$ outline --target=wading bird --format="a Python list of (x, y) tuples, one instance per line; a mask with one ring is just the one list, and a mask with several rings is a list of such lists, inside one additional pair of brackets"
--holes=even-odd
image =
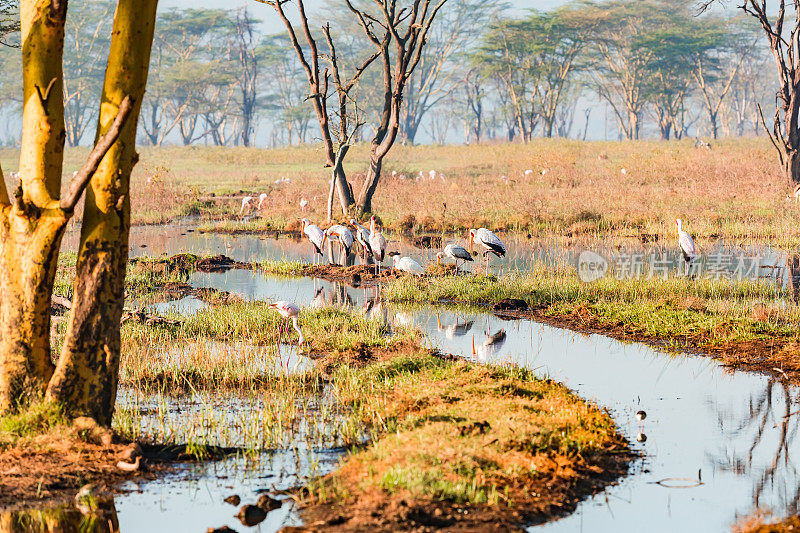
[(268, 196), (267, 193), (261, 193), (259, 196), (259, 201), (257, 205), (257, 210), (261, 210), (263, 202), (267, 199)]
[(370, 233), (369, 242), (373, 257), (375, 261), (375, 274), (378, 275), (380, 271), (380, 266), (385, 257), (386, 247), (387, 243), (385, 238), (382, 234), (380, 230), (376, 228), (376, 219), (374, 215), (370, 218)]
[(458, 245), (450, 244), (445, 247), (443, 252), (437, 253), (437, 265), (440, 264), (443, 257), (447, 257), (455, 260), (457, 271), (458, 269), (458, 261), (462, 260), (465, 262), (472, 262), (473, 258), (469, 251)]
[(676, 219), (676, 222), (679, 247), (688, 270), (688, 265), (696, 258), (696, 246), (690, 234), (682, 229), (682, 219)]
[[(325, 239), (336, 240), (339, 244), (342, 250), (342, 254), (344, 258), (343, 266), (346, 264), (348, 256), (354, 242), (354, 238), (352, 233), (348, 227), (339, 224), (337, 224), (330, 227), (324, 232), (323, 239), (323, 246)], [(340, 255), (338, 263), (342, 263), (342, 259)]]
[(247, 196), (243, 198), (241, 207), (240, 214), (249, 215), (252, 209), (252, 204), (255, 199), (251, 196)]
[(369, 242), (371, 234), (370, 230), (364, 226), (358, 223), (355, 219), (351, 219), (350, 222), (355, 228), (355, 234), (356, 240), (360, 245), (362, 249), (362, 257), (366, 265), (368, 257), (373, 255), (371, 246)]
[[(275, 309), (283, 318), (279, 327), (278, 346), (278, 352), (280, 349), (280, 345), (284, 329), (285, 329), (288, 335), (288, 323), (291, 319), (293, 327), (298, 332), (298, 345), (301, 349), (305, 340), (301, 329), (298, 322), (298, 318), (300, 309), (296, 304), (286, 301), (277, 301), (271, 303), (268, 305), (269, 309)], [(287, 362), (287, 369), (288, 367), (288, 360)]]
[(309, 204), (309, 201), (303, 197), (302, 196), (299, 202), (302, 214), (306, 212), (307, 205)]
[(394, 268), (414, 275), (420, 276), (424, 274), (425, 272), (424, 268), (418, 263), (414, 260), (408, 257), (402, 257), (402, 258), (398, 255), (394, 255), (393, 258)]
[(486, 259), (486, 268), (488, 274), (489, 268), (489, 253), (495, 254), (498, 258), (502, 258), (506, 253), (505, 244), (492, 232), (484, 227), (478, 229), (470, 229), (469, 236), (469, 241), (470, 253), (474, 252), (474, 242), (478, 242), (485, 250), (483, 254)]
[(301, 220), (302, 229), (302, 233), (305, 234), (314, 247), (314, 253), (312, 259), (312, 264), (316, 264), (317, 255), (324, 257), (323, 251), (322, 251), (324, 244), (324, 234), (320, 227), (311, 223), (306, 217)]

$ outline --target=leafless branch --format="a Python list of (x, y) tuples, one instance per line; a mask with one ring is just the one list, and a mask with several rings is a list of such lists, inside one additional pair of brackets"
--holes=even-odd
[(60, 202), (60, 207), (66, 211), (73, 211), (80, 197), (97, 169), (103, 158), (118, 138), (125, 124), (133, 109), (133, 99), (127, 95), (122, 101), (116, 116), (109, 130), (98, 140), (86, 161), (70, 184), (67, 194)]

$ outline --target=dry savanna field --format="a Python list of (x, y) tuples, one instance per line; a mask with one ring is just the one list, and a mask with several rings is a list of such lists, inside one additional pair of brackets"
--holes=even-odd
[[(767, 243), (791, 249), (800, 237), (800, 206), (788, 199), (793, 187), (782, 175), (774, 149), (765, 138), (713, 142), (711, 150), (695, 148), (693, 141), (663, 142), (588, 142), (539, 139), (528, 145), (504, 144), (470, 146), (397, 146), (388, 159), (373, 207), (388, 228), (398, 230), (414, 226), (417, 230), (458, 232), (471, 227), (529, 233), (539, 237), (634, 238), (674, 237), (674, 218), (683, 218), (687, 228), (701, 243), (724, 237), (734, 243)], [(189, 213), (217, 219), (237, 218), (242, 196), (269, 193), (258, 220), (247, 223), (246, 228), (297, 229), (300, 198), (309, 200), (307, 216), (313, 221), (325, 221), (329, 176), (320, 147), (307, 146), (278, 149), (190, 147), (141, 148), (141, 161), (133, 173), (133, 223), (163, 222)], [(359, 192), (369, 148), (362, 145), (351, 150), (345, 167), (355, 192)], [(391, 171), (411, 177), (434, 170), (445, 175), (445, 179), (406, 181), (391, 178)], [(67, 150), (65, 169), (76, 169), (87, 151), (81, 149)], [(13, 170), (17, 153), (7, 149), (0, 152), (4, 170)], [(274, 185), (280, 178), (289, 178), (292, 182)]]

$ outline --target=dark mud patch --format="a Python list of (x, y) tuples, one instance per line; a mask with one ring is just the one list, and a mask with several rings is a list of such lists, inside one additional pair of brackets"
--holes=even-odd
[(432, 249), (440, 249), (443, 243), (443, 239), (441, 235), (418, 235), (410, 238), (410, 241), (413, 246), (417, 248)]
[[(33, 507), (53, 506), (73, 502), (80, 487), (88, 483), (103, 484), (113, 492), (119, 492), (118, 486), (129, 480), (152, 480), (173, 467), (175, 463), (183, 463), (198, 460), (198, 455), (187, 453), (187, 446), (141, 445), (142, 457), (139, 461), (140, 467), (132, 471), (124, 470), (117, 464), (130, 461), (130, 443), (117, 441), (105, 444), (87, 442), (74, 436), (70, 428), (66, 428), (62, 435), (44, 435), (36, 437), (24, 444), (18, 444), (0, 451), (0, 512)], [(209, 447), (203, 450), (205, 454), (201, 459), (217, 459), (241, 450)]]
[(329, 281), (344, 283), (355, 286), (362, 285), (373, 286), (382, 281), (396, 279), (409, 275), (403, 272), (382, 267), (377, 275), (373, 265), (355, 265), (346, 267), (337, 265), (305, 265), (298, 274), (310, 277), (320, 278)]
[(171, 301), (181, 299), (190, 296), (194, 297), (210, 305), (220, 305), (238, 303), (245, 301), (244, 299), (229, 292), (210, 288), (196, 288), (186, 283), (178, 282), (167, 282), (154, 285), (153, 290), (154, 296), (160, 296), (162, 301)]
[(525, 300), (513, 298), (506, 298), (495, 303), (492, 307), (492, 311), (496, 316), (514, 318), (520, 314), (525, 313), (530, 311), (530, 308)]
[(224, 255), (219, 255), (207, 257), (200, 257), (189, 253), (157, 258), (134, 258), (130, 260), (130, 270), (133, 275), (147, 275), (155, 277), (173, 277), (184, 278), (194, 271), (216, 273), (236, 269), (253, 269), (254, 265), (250, 263), (240, 262)]

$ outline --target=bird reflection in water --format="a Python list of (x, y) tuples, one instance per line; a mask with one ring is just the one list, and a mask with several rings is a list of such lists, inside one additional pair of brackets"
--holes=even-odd
[(457, 337), (461, 337), (467, 334), (471, 329), (475, 321), (469, 321), (461, 319), (458, 316), (455, 323), (443, 325), (439, 313), (437, 313), (437, 330), (444, 333), (447, 338), (452, 340)]
[(502, 329), (492, 334), (486, 333), (486, 340), (481, 344), (476, 346), (475, 336), (472, 337), (472, 354), (474, 359), (481, 362), (487, 361), (498, 353), (505, 343), (506, 339), (506, 333), (504, 329)]

